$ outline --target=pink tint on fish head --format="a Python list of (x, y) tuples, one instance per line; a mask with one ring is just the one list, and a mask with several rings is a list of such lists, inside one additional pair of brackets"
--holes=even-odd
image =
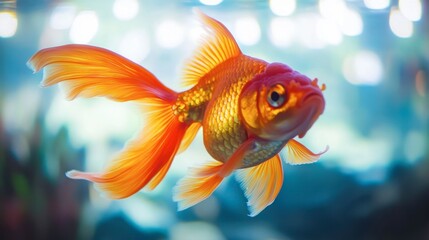
[(258, 75), (251, 81), (246, 84), (240, 96), (240, 115), (250, 135), (254, 135), (264, 139), (273, 140), (286, 141), (296, 136), (303, 137), (317, 119), (324, 112), (325, 102), (322, 92), (325, 88), (324, 84), (320, 87), (317, 83), (317, 79), (312, 80), (287, 66), (287, 65), (279, 63), (272, 63), (267, 66), (264, 72)]

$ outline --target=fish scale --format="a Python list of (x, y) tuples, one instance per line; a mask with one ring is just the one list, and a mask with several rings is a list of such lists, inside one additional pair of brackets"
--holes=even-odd
[[(213, 91), (207, 91), (205, 94), (212, 97), (206, 102), (201, 104), (206, 106), (199, 109), (205, 109), (205, 113), (198, 116), (205, 116), (200, 120), (203, 124), (204, 141), (206, 148), (211, 156), (218, 161), (225, 162), (234, 152), (247, 138), (247, 133), (243, 124), (239, 119), (238, 104), (238, 99), (241, 91), (244, 85), (265, 69), (266, 62), (259, 60), (255, 63), (255, 59), (244, 55), (229, 60), (210, 71), (197, 85), (186, 94), (199, 91), (201, 85), (213, 84), (213, 88), (207, 88)], [(191, 110), (196, 107), (189, 104)]]
[(255, 166), (268, 159), (269, 159), (275, 155), (284, 147), (285, 143), (281, 141), (260, 141), (262, 142), (257, 142), (257, 146), (255, 146), (254, 150), (250, 152), (246, 155), (242, 161), (240, 168), (244, 168), (251, 167)]

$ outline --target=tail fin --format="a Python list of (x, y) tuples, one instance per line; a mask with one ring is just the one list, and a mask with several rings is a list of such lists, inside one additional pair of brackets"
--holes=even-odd
[(135, 100), (142, 101), (145, 105), (145, 113), (149, 115), (146, 120), (146, 125), (138, 137), (128, 143), (124, 149), (107, 167), (103, 173), (88, 173), (73, 170), (67, 173), (68, 177), (76, 179), (85, 179), (96, 183), (99, 189), (103, 190), (112, 198), (126, 198), (146, 186), (153, 188), (164, 178), (178, 150), (190, 124), (179, 122), (171, 107), (177, 97), (177, 93), (167, 88), (154, 76), (147, 70), (140, 66), (110, 51), (100, 48), (82, 45), (67, 45), (43, 50), (35, 54), (29, 61), (29, 66), (38, 71), (44, 67), (44, 77), (42, 85), (49, 86), (58, 83), (64, 84), (69, 98), (72, 99), (78, 96), (90, 97), (99, 96), (104, 96), (117, 101), (126, 101)]
[(65, 87), (68, 99), (73, 99), (78, 96), (89, 97), (102, 96), (110, 98), (117, 101), (127, 101), (145, 98), (159, 98), (170, 101), (175, 100), (175, 93), (166, 87), (150, 72), (139, 65), (109, 50), (97, 47), (86, 45), (73, 44), (44, 49), (36, 53), (28, 62), (28, 66), (36, 72), (44, 68), (44, 77), (42, 82), (42, 86), (48, 86), (59, 83)]
[(88, 173), (76, 171), (71, 171), (67, 173), (68, 177), (76, 179), (85, 179), (96, 183), (97, 187), (107, 193), (109, 197), (116, 199), (128, 197), (148, 185), (152, 190), (163, 179), (169, 168), (179, 148), (182, 139), (186, 132), (188, 125), (179, 122), (176, 117), (172, 112), (169, 104), (162, 101), (153, 102), (152, 109), (146, 125), (139, 137), (129, 142), (125, 148), (110, 164), (103, 173)]

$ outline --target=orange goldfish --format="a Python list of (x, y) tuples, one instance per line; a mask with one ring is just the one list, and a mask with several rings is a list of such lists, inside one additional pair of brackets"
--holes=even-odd
[(147, 117), (146, 124), (139, 136), (129, 142), (101, 173), (82, 172), (74, 170), (67, 173), (68, 178), (85, 179), (93, 182), (110, 197), (116, 199), (127, 198), (143, 188), (154, 189), (166, 175), (176, 154), (186, 150), (202, 126), (205, 147), (214, 160), (209, 161), (204, 165), (190, 170), (188, 175), (179, 181), (173, 192), (173, 200), (178, 202), (179, 211), (188, 208), (208, 198), (224, 179), (235, 171), (247, 198), (250, 216), (255, 216), (273, 202), (280, 191), (283, 181), (282, 162), (279, 151), (286, 149), (286, 163), (299, 164), (315, 162), (323, 152), (316, 155), (292, 138), (304, 136), (324, 110), (325, 104), (322, 92), (326, 85), (319, 86), (317, 79), (312, 80), (284, 64), (267, 62), (243, 54), (232, 35), (223, 24), (199, 11), (196, 11), (206, 31), (201, 45), (185, 67), (183, 76), (184, 82), (190, 89), (183, 92), (175, 92), (164, 85), (145, 68), (109, 50), (87, 45), (67, 45), (44, 49), (38, 52), (27, 63), (36, 72), (44, 68), (43, 86), (58, 84), (64, 85), (68, 98), (102, 96), (117, 101), (136, 101), (144, 105), (143, 112)]

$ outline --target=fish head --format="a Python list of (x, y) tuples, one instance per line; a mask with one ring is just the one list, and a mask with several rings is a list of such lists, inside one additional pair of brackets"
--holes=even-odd
[(280, 141), (286, 141), (296, 136), (303, 137), (322, 113), (325, 107), (325, 101), (322, 92), (325, 88), (324, 83), (319, 87), (317, 79), (312, 80), (296, 71), (292, 70), (289, 66), (279, 63), (272, 63), (267, 66), (264, 72), (256, 76), (244, 86), (239, 98), (239, 106), (241, 119), (246, 127), (248, 133), (264, 139)]

